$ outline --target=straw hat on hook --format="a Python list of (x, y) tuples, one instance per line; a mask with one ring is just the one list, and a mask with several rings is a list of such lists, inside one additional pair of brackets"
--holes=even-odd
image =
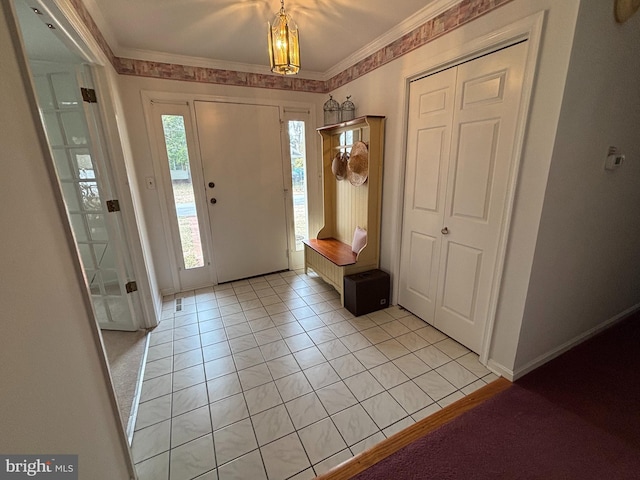
[(368, 150), (366, 145), (364, 142), (358, 141), (352, 147), (350, 156), (347, 165), (347, 178), (353, 186), (360, 186), (364, 184), (368, 177)]
[(345, 152), (338, 152), (333, 159), (332, 164), (332, 172), (336, 178), (336, 179), (340, 181), (345, 179), (347, 174), (347, 163), (349, 159), (349, 153)]

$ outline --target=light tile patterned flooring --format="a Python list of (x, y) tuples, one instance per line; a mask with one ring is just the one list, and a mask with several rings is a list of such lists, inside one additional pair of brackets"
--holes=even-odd
[(180, 294), (164, 300), (163, 319), (151, 337), (132, 449), (140, 480), (310, 479), (497, 378), (478, 362), (478, 356), (398, 306), (356, 318), (340, 305), (339, 295), (319, 278), (298, 272), (285, 272)]

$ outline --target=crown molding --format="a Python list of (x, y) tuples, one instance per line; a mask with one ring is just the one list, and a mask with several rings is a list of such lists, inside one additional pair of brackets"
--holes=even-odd
[[(269, 75), (273, 75), (269, 67), (265, 65), (247, 64), (243, 63), (223, 61), (202, 57), (196, 57), (172, 54), (161, 52), (141, 49), (121, 48), (114, 53), (119, 57), (147, 61), (206, 68)], [(303, 78), (313, 80), (323, 80), (323, 74), (311, 71), (301, 71), (295, 78)]]
[(344, 59), (323, 73), (323, 80), (327, 81), (352, 66), (414, 30), (433, 18), (462, 2), (462, 0), (435, 0), (414, 14), (392, 28), (376, 39)]
[[(136, 61), (195, 67), (230, 72), (241, 72), (265, 76), (275, 76), (266, 65), (260, 65), (218, 60), (210, 58), (181, 55), (142, 49), (126, 48), (121, 46), (101, 11), (97, 0), (50, 0), (62, 10), (84, 9), (84, 17), (91, 16), (88, 20), (83, 17), (84, 22), (93, 23), (92, 34), (96, 36), (95, 40), (117, 68), (117, 59)], [(382, 35), (324, 72), (304, 70), (294, 77), (306, 80), (325, 83), (325, 89), (331, 88), (331, 81), (355, 67), (363, 60), (391, 45), (435, 18), (460, 4), (464, 0), (433, 0), (420, 10), (395, 26)], [(359, 72), (357, 77), (369, 72), (372, 68)], [(49, 0), (30, 0), (43, 4)], [(480, 4), (486, 0), (474, 0)], [(279, 88), (266, 86), (264, 88)]]
[[(272, 74), (268, 66), (225, 61), (202, 57), (194, 57), (141, 49), (125, 48), (120, 46), (113, 31), (106, 21), (96, 0), (82, 0), (100, 31), (115, 55), (119, 57), (156, 62), (242, 72), (264, 74)], [(454, 6), (463, 0), (435, 0), (426, 6), (389, 30), (379, 37), (352, 54), (324, 72), (302, 70), (296, 77), (314, 80), (327, 81), (343, 71), (381, 49)]]

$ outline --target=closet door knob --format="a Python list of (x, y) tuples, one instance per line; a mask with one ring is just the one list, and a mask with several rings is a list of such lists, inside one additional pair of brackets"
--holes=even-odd
[(447, 235), (449, 232), (448, 227), (443, 227), (445, 228), (442, 228), (441, 232), (442, 234)]

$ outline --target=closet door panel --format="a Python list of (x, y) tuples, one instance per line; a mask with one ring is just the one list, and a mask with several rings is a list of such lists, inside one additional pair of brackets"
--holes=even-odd
[(452, 128), (449, 171), (447, 179), (446, 200), (442, 227), (448, 233), (442, 235), (441, 255), (437, 282), (438, 288), (434, 326), (475, 352), (480, 351), (496, 274), (496, 258), (503, 224), (509, 179), (514, 157), (514, 143), (520, 106), (523, 74), (527, 47), (525, 42), (458, 66), (456, 97)]
[(441, 243), (441, 227), (444, 215), (446, 184), (454, 104), (456, 69), (451, 69), (413, 82), (410, 86), (410, 98), (403, 220), (400, 286), (398, 303), (422, 318), (432, 323), (434, 319), (434, 314)]

